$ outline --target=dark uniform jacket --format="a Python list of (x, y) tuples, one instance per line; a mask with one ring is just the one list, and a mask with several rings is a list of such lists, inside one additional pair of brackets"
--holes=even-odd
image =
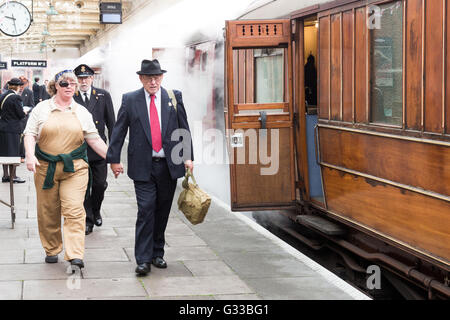
[[(111, 97), (108, 91), (99, 88), (91, 87), (91, 93), (89, 103), (90, 105), (86, 106), (79, 90), (74, 96), (74, 100), (78, 103), (86, 107), (93, 116), (93, 120), (96, 125), (99, 134), (102, 139), (107, 142), (105, 131), (105, 126), (108, 130), (108, 139), (110, 140), (113, 129), (115, 122), (115, 117), (113, 105)], [(101, 160), (104, 158), (101, 157), (94, 151), (88, 146), (88, 157), (89, 161), (94, 161)]]
[(33, 108), (35, 105), (34, 100), (34, 96), (33, 92), (29, 89), (25, 87), (21, 95), (23, 101), (23, 105), (26, 106)]
[(43, 101), (51, 98), (49, 94), (45, 85), (42, 85), (40, 88), (40, 97), (41, 101)]
[[(145, 95), (144, 88), (124, 94), (122, 98), (122, 103), (118, 113), (117, 122), (114, 128), (110, 142), (106, 158), (108, 163), (120, 163), (120, 156), (123, 143), (129, 128), (128, 161), (128, 167), (127, 174), (132, 180), (139, 181), (149, 181), (151, 177), (152, 165), (152, 143), (150, 122)], [(161, 87), (161, 126), (162, 144), (170, 173), (172, 179), (177, 179), (185, 175), (184, 160), (190, 159), (193, 160), (192, 138), (191, 139), (187, 117), (182, 98), (181, 92), (174, 90), (175, 97), (177, 101), (177, 111), (173, 106), (166, 90)], [(171, 140), (172, 133), (179, 128), (186, 129), (189, 136), (183, 143), (183, 150), (178, 150), (181, 139), (174, 141)], [(175, 152), (179, 151), (179, 157), (183, 159), (180, 163), (175, 163), (171, 156), (172, 150), (176, 147)]]
[(22, 99), (20, 95), (15, 94), (13, 90), (9, 90), (4, 93), (0, 95), (0, 105), (9, 93), (13, 93), (13, 95), (9, 96), (4, 103), (2, 108), (0, 111), (0, 131), (4, 132), (15, 133), (21, 134), (23, 130), (22, 120), (25, 116), (23, 109)]
[(35, 82), (32, 87), (32, 89), (34, 97), (34, 105), (37, 105), (40, 101), (41, 98), (40, 93), (40, 86), (39, 84)]

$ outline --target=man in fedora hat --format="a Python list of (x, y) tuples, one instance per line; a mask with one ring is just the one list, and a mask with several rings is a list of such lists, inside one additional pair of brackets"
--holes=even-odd
[[(107, 140), (105, 132), (105, 127), (107, 128), (109, 141), (110, 140), (115, 121), (115, 117), (113, 105), (110, 93), (108, 91), (98, 88), (92, 86), (94, 74), (94, 70), (85, 64), (81, 64), (74, 69), (74, 72), (77, 77), (79, 85), (79, 89), (74, 96), (74, 100), (85, 107), (91, 113), (98, 132), (102, 139), (106, 142)], [(86, 214), (86, 227), (85, 234), (88, 235), (93, 231), (94, 225), (100, 227), (102, 224), (102, 219), (100, 211), (105, 191), (107, 188), (107, 165), (106, 160), (101, 157), (88, 146), (87, 154), (92, 174), (92, 192), (84, 202)]]
[(136, 71), (143, 86), (138, 90), (124, 94), (110, 142), (107, 155), (107, 162), (111, 164), (111, 169), (116, 177), (123, 172), (123, 167), (120, 161), (120, 154), (125, 137), (129, 129), (128, 162), (128, 175), (134, 182), (138, 208), (135, 237), (135, 256), (137, 264), (136, 273), (140, 275), (146, 275), (151, 269), (151, 264), (159, 268), (166, 268), (167, 264), (163, 258), (165, 239), (164, 235), (178, 178), (184, 176), (186, 168), (193, 169), (193, 152), (190, 132), (181, 92), (174, 90), (174, 94), (176, 101), (172, 101), (167, 90), (161, 87), (163, 76), (166, 71), (161, 69), (159, 62), (155, 60), (142, 60), (141, 71)]

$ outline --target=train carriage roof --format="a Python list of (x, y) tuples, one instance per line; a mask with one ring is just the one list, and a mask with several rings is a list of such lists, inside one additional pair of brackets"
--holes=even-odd
[(317, 4), (325, 3), (331, 0), (256, 0), (251, 2), (245, 12), (235, 19), (243, 19), (247, 20), (254, 19), (268, 19), (289, 18), (290, 14), (295, 11)]

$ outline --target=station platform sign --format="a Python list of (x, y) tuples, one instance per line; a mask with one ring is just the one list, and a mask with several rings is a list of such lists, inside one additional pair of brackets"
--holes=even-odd
[(46, 68), (47, 66), (47, 61), (43, 60), (11, 60), (11, 67), (29, 67)]

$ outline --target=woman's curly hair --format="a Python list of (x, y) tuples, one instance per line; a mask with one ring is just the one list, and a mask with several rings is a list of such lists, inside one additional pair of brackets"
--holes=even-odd
[(47, 86), (47, 90), (51, 97), (53, 97), (57, 92), (56, 85), (59, 81), (67, 79), (71, 79), (77, 82), (77, 78), (73, 72), (72, 70), (63, 70), (55, 75), (53, 79), (49, 81)]

